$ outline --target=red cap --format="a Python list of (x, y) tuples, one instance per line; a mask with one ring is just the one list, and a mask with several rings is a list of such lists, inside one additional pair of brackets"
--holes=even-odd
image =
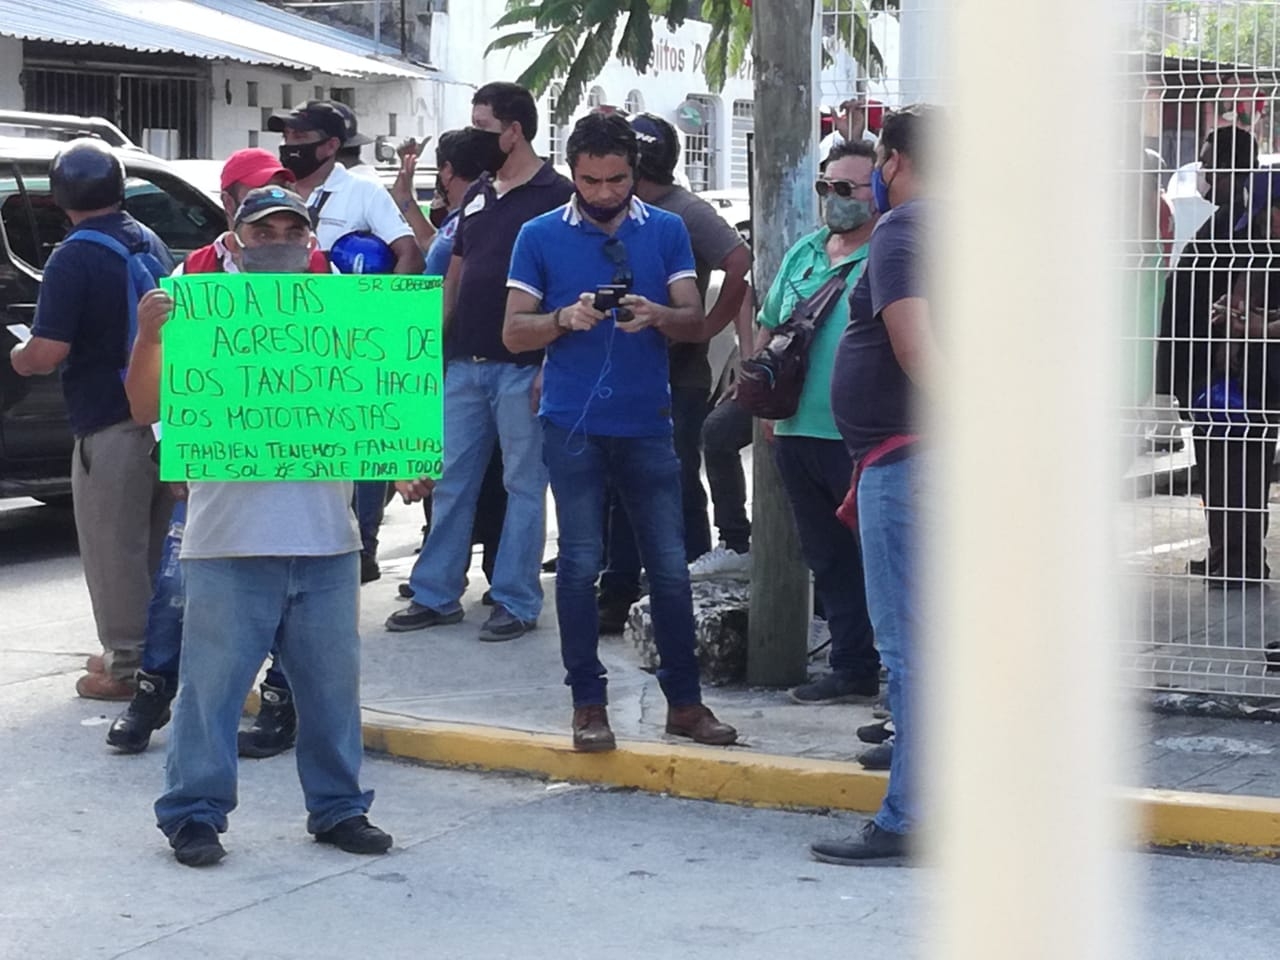
[(258, 148), (246, 148), (234, 152), (225, 161), (221, 174), (221, 189), (225, 191), (235, 184), (240, 183), (252, 188), (258, 188), (268, 185), (274, 177), (284, 175), (288, 184), (295, 181), (295, 175), (283, 167), (277, 156), (264, 149)]

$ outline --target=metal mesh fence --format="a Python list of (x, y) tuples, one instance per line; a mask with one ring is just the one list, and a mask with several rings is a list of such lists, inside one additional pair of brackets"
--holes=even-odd
[[(1132, 586), (1123, 637), (1123, 659), (1134, 684), (1158, 690), (1263, 698), (1280, 697), (1280, 593), (1271, 588), (1272, 558), (1280, 566), (1280, 526), (1270, 524), (1280, 411), (1280, 121), (1280, 0), (1127, 0), (1119, 65), (1124, 77), (1126, 129), (1119, 136), (1124, 233), (1117, 260), (1122, 269), (1123, 311), (1118, 319), (1123, 361), (1116, 437), (1098, 437), (1100, 447), (1119, 441), (1122, 465), (1116, 535), (1121, 570)], [(943, 15), (919, 4), (881, 5), (859, 0), (826, 0), (822, 34), (827, 69), (820, 84), (824, 146), (853, 135), (874, 139), (882, 112), (924, 97), (945, 100), (935, 57), (920, 55), (921, 34), (909, 18)], [(1043, 205), (1048, 216), (1076, 192), (1110, 188), (1111, 184), (1045, 183), (1043, 197), (1023, 199)], [(1116, 130), (1063, 129), (1063, 138), (1095, 138), (1101, 151), (1117, 149)], [(1053, 144), (1009, 146), (1022, 163)], [(1114, 380), (1101, 362), (1097, 379), (1080, 390), (1106, 390)], [(999, 91), (993, 91), (993, 121), (998, 115)], [(981, 141), (996, 134), (995, 129), (974, 132)], [(1114, 242), (1100, 230), (1098, 243)]]

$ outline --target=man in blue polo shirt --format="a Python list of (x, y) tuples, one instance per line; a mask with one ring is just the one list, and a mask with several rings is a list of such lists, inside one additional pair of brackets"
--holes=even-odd
[(545, 458), (560, 526), (556, 594), (562, 654), (573, 699), (573, 745), (579, 751), (611, 750), (616, 744), (607, 718), (605, 670), (598, 657), (599, 624), (594, 586), (603, 561), (604, 495), (610, 485), (617, 491), (631, 521), (650, 582), (652, 614), (661, 663), (657, 676), (668, 701), (667, 733), (718, 746), (734, 743), (737, 731), (719, 721), (701, 701), (690, 584), (684, 546), (680, 465), (673, 448), (667, 340), (690, 342), (700, 338), (703, 313), (688, 232), (679, 218), (634, 198), (637, 139), (628, 122), (618, 115), (591, 114), (577, 122), (566, 147), (576, 193), (569, 203), (523, 226), (511, 259), (503, 342), (514, 353), (547, 349), (541, 407)]

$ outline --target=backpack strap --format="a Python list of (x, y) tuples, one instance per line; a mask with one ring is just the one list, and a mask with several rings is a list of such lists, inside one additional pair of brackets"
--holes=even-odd
[[(128, 328), (126, 346), (126, 357), (130, 355), (137, 333), (137, 306), (142, 294), (156, 287), (158, 280), (167, 273), (159, 260), (150, 250), (136, 252), (130, 250), (116, 238), (97, 230), (87, 229), (74, 231), (64, 242), (78, 241), (91, 243), (110, 250), (125, 261), (127, 273), (126, 293), (128, 309)], [(120, 374), (123, 380), (128, 365)]]

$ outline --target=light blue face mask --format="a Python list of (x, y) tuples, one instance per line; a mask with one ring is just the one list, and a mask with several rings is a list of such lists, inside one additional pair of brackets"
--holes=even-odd
[(823, 200), (824, 223), (834, 233), (843, 233), (855, 230), (865, 224), (874, 215), (869, 202), (850, 197), (844, 198), (832, 193)]

